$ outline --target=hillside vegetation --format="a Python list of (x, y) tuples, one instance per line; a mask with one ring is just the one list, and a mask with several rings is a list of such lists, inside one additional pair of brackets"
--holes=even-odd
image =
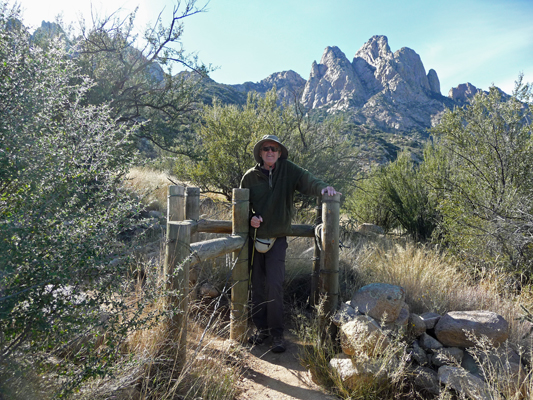
[[(202, 188), (202, 214), (208, 218), (229, 219), (231, 193), (253, 162), (252, 147), (264, 134), (276, 134), (289, 149), (289, 157), (343, 193), (344, 248), (341, 253), (343, 301), (356, 289), (374, 281), (404, 286), (416, 312), (487, 308), (504, 316), (511, 324), (510, 344), (531, 350), (524, 319), (531, 319), (533, 251), (533, 150), (531, 132), (532, 88), (519, 77), (510, 99), (495, 88), (477, 94), (465, 107), (447, 111), (427, 142), (423, 134), (387, 133), (352, 124), (341, 115), (311, 114), (299, 104), (280, 103), (275, 87), (263, 94), (248, 92), (246, 102), (241, 94), (211, 97), (203, 81), (211, 69), (172, 45), (180, 42), (184, 20), (206, 9), (194, 0), (187, 0), (175, 8), (171, 25), (147, 31), (141, 51), (134, 39), (134, 15), (95, 21), (71, 36), (56, 30), (32, 36), (21, 22), (20, 10), (0, 2), (0, 231), (0, 395), (12, 399), (65, 397), (103, 399), (129, 391), (144, 399), (235, 399), (243, 371), (239, 361), (243, 346), (213, 347), (211, 338), (227, 337), (227, 325), (222, 306), (229, 265), (224, 258), (202, 268), (198, 277), (224, 293), (216, 305), (198, 302), (191, 307), (187, 365), (176, 370), (177, 339), (168, 322), (174, 312), (167, 307), (162, 258), (165, 240), (165, 210), (168, 185), (181, 182)], [(292, 243), (290, 251), (286, 292), (296, 330), (311, 350), (301, 358), (305, 367), (321, 372), (323, 389), (344, 398), (416, 398), (420, 395), (409, 388), (409, 376), (398, 370), (397, 379), (384, 386), (372, 380), (353, 390), (342, 387), (328, 372), (329, 350), (319, 345), (315, 310), (306, 309), (309, 245)], [(312, 222), (314, 199), (302, 196), (298, 198), (298, 223)], [(355, 230), (362, 222), (380, 225), (388, 235), (364, 237)], [(176, 63), (189, 68), (189, 73), (175, 74)], [(529, 369), (525, 380), (529, 394), (533, 388)]]

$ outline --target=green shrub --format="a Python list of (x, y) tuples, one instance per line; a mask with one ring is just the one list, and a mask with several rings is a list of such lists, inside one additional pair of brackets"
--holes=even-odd
[(385, 166), (379, 167), (371, 172), (366, 180), (362, 181), (352, 196), (347, 200), (345, 208), (350, 215), (361, 222), (372, 223), (383, 227), (386, 232), (399, 227), (416, 240), (424, 241), (429, 239), (438, 221), (438, 217), (435, 206), (430, 199), (428, 188), (418, 167), (412, 159), (409, 153), (404, 152), (393, 162)]
[(523, 84), (520, 77), (513, 96), (508, 98), (493, 86), (488, 94), (479, 92), (466, 107), (446, 112), (440, 124), (433, 131), (434, 142), (425, 151), (425, 175), (431, 188), (431, 194), (443, 219), (439, 226), (439, 234), (443, 242), (454, 252), (475, 265), (486, 265), (511, 269), (519, 273), (531, 271), (533, 257), (533, 205), (532, 201), (533, 179), (533, 144), (530, 117), (531, 107), (527, 105), (531, 95), (531, 86)]
[[(127, 304), (129, 266), (127, 262), (115, 262), (126, 256), (124, 242), (120, 240), (140, 222), (134, 218), (139, 213), (139, 205), (116, 187), (135, 161), (131, 130), (117, 125), (106, 105), (84, 105), (85, 96), (92, 88), (92, 82), (80, 73), (71, 54), (66, 51), (61, 40), (52, 40), (44, 49), (31, 43), (29, 34), (23, 26), (11, 23), (18, 17), (17, 11), (0, 4), (0, 105), (2, 116), (0, 124), (0, 334), (1, 370), (15, 364), (14, 360), (29, 357), (35, 362), (34, 366), (48, 364), (47, 354), (62, 355), (52, 368), (67, 376), (65, 389), (90, 376), (106, 374), (107, 368), (119, 350), (119, 344), (129, 330), (137, 328), (152, 316), (140, 317), (147, 298), (134, 304)], [(102, 345), (98, 352), (89, 351), (98, 344)], [(43, 364), (36, 363), (36, 358), (41, 355)]]

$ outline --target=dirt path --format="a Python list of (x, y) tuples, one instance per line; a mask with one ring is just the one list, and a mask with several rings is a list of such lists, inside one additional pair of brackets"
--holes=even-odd
[(333, 400), (338, 398), (323, 393), (318, 386), (310, 380), (308, 372), (299, 364), (297, 356), (300, 345), (294, 335), (286, 335), (287, 349), (285, 353), (278, 354), (270, 352), (270, 339), (261, 345), (250, 347), (249, 357), (246, 361), (247, 369), (240, 384), (241, 391), (235, 400), (264, 400), (268, 399), (283, 400)]

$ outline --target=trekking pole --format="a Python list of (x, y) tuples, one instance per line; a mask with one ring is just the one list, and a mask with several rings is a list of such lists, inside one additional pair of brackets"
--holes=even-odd
[(255, 252), (255, 245), (257, 232), (257, 228), (255, 228), (254, 234), (253, 245), (251, 261), (251, 265), (253, 265), (254, 256)]
[(250, 291), (251, 283), (251, 279), (253, 263), (254, 259), (255, 249), (255, 245), (257, 230), (257, 228), (255, 228), (254, 235), (253, 243), (252, 246), (253, 246), (251, 259), (249, 275), (248, 287)]

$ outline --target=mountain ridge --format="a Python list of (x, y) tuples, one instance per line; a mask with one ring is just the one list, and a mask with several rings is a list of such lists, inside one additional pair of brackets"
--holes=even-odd
[[(463, 83), (451, 89), (446, 97), (441, 94), (438, 73), (432, 68), (427, 73), (420, 56), (413, 50), (407, 47), (403, 47), (393, 53), (389, 46), (387, 37), (383, 35), (374, 35), (356, 51), (351, 62), (338, 46), (326, 46), (319, 63), (312, 61), (310, 69), (309, 78), (306, 80), (293, 70), (275, 72), (258, 82), (245, 82), (241, 84), (221, 84), (208, 77), (202, 80), (203, 93), (202, 100), (209, 105), (215, 97), (227, 104), (245, 104), (248, 91), (264, 93), (276, 87), (280, 102), (293, 103), (297, 101), (311, 113), (324, 112), (328, 114), (343, 113), (351, 123), (387, 132), (410, 132), (415, 131), (427, 136), (428, 129), (436, 125), (446, 109), (463, 106), (480, 90), (470, 83)], [(55, 36), (63, 32), (59, 25), (43, 21), (42, 25), (32, 35), (34, 39)], [(151, 71), (159, 76), (163, 73), (153, 65)], [(187, 74), (192, 78), (192, 73), (180, 72)]]
[(336, 46), (328, 46), (324, 51), (320, 62), (312, 61), (308, 81), (292, 70), (274, 73), (257, 83), (247, 82), (243, 84), (225, 85), (243, 93), (252, 90), (263, 93), (275, 86), (281, 99), (285, 101), (297, 99), (310, 111), (322, 109), (330, 113), (344, 112), (353, 123), (387, 131), (396, 131), (405, 132), (414, 131), (425, 132), (437, 124), (446, 109), (463, 105), (480, 90), (470, 83), (463, 83), (450, 90), (447, 97), (441, 94), (438, 73), (432, 68), (427, 73), (420, 57), (415, 51), (407, 47), (403, 47), (393, 53), (389, 47), (387, 37), (383, 35), (374, 35), (355, 54), (352, 61)]

